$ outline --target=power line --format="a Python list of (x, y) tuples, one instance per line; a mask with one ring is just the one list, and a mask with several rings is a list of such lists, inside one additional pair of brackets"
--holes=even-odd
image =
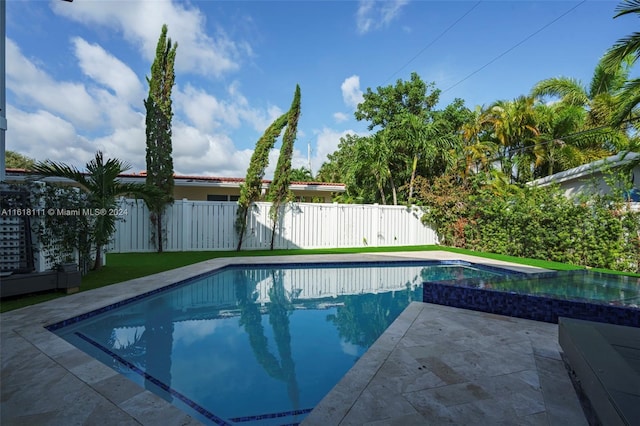
[(403, 70), (412, 62), (420, 56), (425, 51), (437, 41), (441, 38), (458, 23), (476, 8), (483, 0), (480, 0), (455, 21), (451, 24), (442, 32), (434, 39), (430, 42), (424, 47), (415, 55), (410, 59), (400, 68), (388, 77), (385, 81), (385, 83), (392, 79), (396, 75)]
[(530, 39), (550, 26), (579, 7), (587, 1), (584, 0), (579, 3), (560, 15), (537, 30), (529, 35), (525, 38), (500, 54), (492, 59), (488, 62), (451, 86), (446, 89), (441, 92), (445, 93), (457, 86), (471, 77), (484, 69), (515, 49)]

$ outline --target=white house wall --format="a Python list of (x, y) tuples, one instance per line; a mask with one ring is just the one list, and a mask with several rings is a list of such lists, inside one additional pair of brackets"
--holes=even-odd
[[(566, 180), (558, 184), (566, 197), (574, 198), (582, 194), (596, 194), (606, 195), (611, 194), (612, 189), (607, 183), (607, 179), (610, 175), (609, 173), (605, 174), (601, 172), (594, 172), (593, 174), (579, 178)], [(632, 183), (635, 188), (640, 188), (640, 166), (636, 166), (632, 172)]]

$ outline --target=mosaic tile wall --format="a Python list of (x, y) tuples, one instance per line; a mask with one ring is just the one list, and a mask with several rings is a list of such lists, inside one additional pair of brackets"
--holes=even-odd
[(424, 282), (423, 287), (423, 301), (425, 302), (509, 316), (554, 323), (558, 323), (558, 317), (565, 317), (627, 326), (640, 327), (640, 310), (634, 308), (551, 298), (545, 297), (474, 288), (435, 282)]

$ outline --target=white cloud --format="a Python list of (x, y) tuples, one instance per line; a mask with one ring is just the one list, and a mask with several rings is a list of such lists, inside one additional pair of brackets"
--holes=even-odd
[(123, 127), (115, 128), (110, 134), (92, 139), (91, 146), (95, 151), (100, 150), (109, 158), (117, 158), (125, 162), (131, 167), (130, 172), (139, 172), (146, 169), (145, 159), (146, 153), (146, 140), (144, 123), (145, 117), (140, 115), (137, 125), (129, 127)]
[(357, 108), (357, 105), (363, 101), (363, 93), (360, 87), (360, 83), (359, 76), (354, 75), (345, 79), (341, 85), (341, 88), (343, 99), (346, 105), (352, 108)]
[(8, 143), (20, 145), (14, 149), (40, 160), (48, 159), (68, 163), (82, 169), (88, 160), (92, 159), (98, 149), (103, 151), (106, 157), (131, 160), (136, 169), (144, 169), (145, 147), (144, 114), (140, 112), (144, 95), (142, 84), (131, 69), (97, 44), (91, 44), (80, 38), (73, 38), (71, 42), (81, 70), (89, 78), (83, 83), (58, 81), (25, 57), (15, 43), (8, 39), (7, 45), (9, 90), (15, 97), (17, 102), (8, 109), (9, 130), (7, 136)]
[(315, 175), (323, 163), (327, 161), (328, 155), (336, 151), (338, 147), (341, 138), (349, 134), (361, 134), (353, 130), (349, 130), (339, 131), (325, 127), (321, 131), (317, 132), (316, 149), (312, 156), (311, 162), (312, 164), (312, 170)]
[(179, 121), (174, 120), (173, 131), (173, 146), (174, 168), (177, 174), (198, 175), (209, 175), (227, 177), (241, 177), (245, 176), (251, 155), (251, 150), (237, 150), (231, 138), (223, 134), (211, 134)]
[(181, 321), (177, 323), (174, 331), (176, 343), (181, 341), (186, 347), (201, 340), (211, 335), (215, 334), (216, 329), (220, 326), (225, 324), (215, 320), (188, 320), (186, 321)]
[(356, 21), (357, 31), (361, 34), (388, 26), (399, 14), (400, 10), (408, 3), (408, 0), (360, 0), (356, 16)]
[(284, 113), (278, 106), (269, 106), (265, 111), (254, 108), (245, 108), (240, 110), (240, 117), (251, 125), (253, 129), (262, 134), (273, 121)]
[(39, 161), (49, 160), (68, 163), (70, 159), (74, 159), (73, 164), (80, 167), (88, 161), (93, 155), (92, 145), (86, 140), (78, 136), (74, 127), (71, 123), (49, 112), (41, 110), (34, 112), (26, 112), (9, 105), (7, 109), (7, 116), (10, 123), (6, 133), (6, 149), (19, 152)]
[(333, 114), (333, 117), (337, 124), (348, 120), (348, 118), (347, 114), (341, 112), (337, 112)]
[(204, 131), (215, 131), (227, 133), (233, 129), (240, 128), (243, 124), (247, 124), (261, 135), (271, 123), (284, 112), (278, 106), (269, 106), (265, 109), (252, 107), (239, 90), (236, 84), (232, 84), (228, 89), (229, 99), (219, 99), (199, 88), (188, 85), (183, 90), (179, 88), (174, 91), (175, 108), (182, 111), (190, 123)]
[(96, 44), (91, 44), (79, 37), (74, 37), (72, 42), (79, 65), (84, 74), (88, 76), (101, 85), (111, 90), (120, 98), (130, 103), (135, 103), (140, 104), (145, 96), (145, 92), (139, 79), (131, 68)]
[(85, 128), (96, 128), (101, 122), (101, 111), (94, 99), (83, 84), (70, 82), (56, 81), (48, 74), (39, 68), (22, 54), (19, 48), (11, 39), (6, 39), (6, 45), (7, 89), (15, 95), (19, 102), (35, 105), (65, 118)]
[(213, 36), (206, 33), (206, 18), (197, 7), (184, 3), (179, 3), (168, 0), (158, 0), (154, 1), (128, 1), (115, 3), (104, 1), (90, 1), (74, 2), (72, 7), (63, 2), (52, 2), (52, 8), (56, 13), (86, 25), (107, 27), (120, 31), (127, 40), (138, 48), (143, 57), (151, 62), (155, 55), (155, 50), (163, 23), (168, 25), (168, 35), (178, 46), (176, 61), (176, 72), (188, 71), (204, 75), (212, 75), (216, 77), (239, 68), (239, 61), (244, 57), (253, 55), (251, 48), (246, 42), (237, 42), (229, 38), (222, 28), (218, 28)]
[(341, 341), (340, 344), (341, 348), (345, 354), (355, 357), (359, 356), (360, 354), (360, 347), (349, 342), (343, 341)]
[(174, 91), (174, 100), (177, 107), (183, 111), (189, 121), (198, 128), (204, 131), (211, 131), (222, 126), (236, 128), (240, 126), (240, 119), (238, 110), (236, 106), (228, 102), (219, 100), (214, 96), (201, 89), (188, 85), (182, 90), (178, 89)]

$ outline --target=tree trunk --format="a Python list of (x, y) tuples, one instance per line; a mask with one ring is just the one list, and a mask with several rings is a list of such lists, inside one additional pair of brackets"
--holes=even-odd
[(386, 205), (386, 196), (384, 190), (383, 183), (382, 185), (382, 180), (379, 173), (374, 172), (374, 176), (376, 177), (377, 188), (378, 187), (381, 198), (382, 205)]
[(236, 251), (240, 251), (243, 241), (244, 234), (246, 230), (246, 226), (247, 214), (248, 210), (246, 210), (243, 215), (243, 219), (240, 230), (239, 235), (239, 239)]
[(416, 173), (418, 157), (417, 155), (414, 155), (412, 166), (412, 170), (409, 187), (409, 191), (408, 202), (411, 203), (412, 198), (413, 194), (414, 182)]
[(156, 224), (157, 230), (156, 228), (157, 238), (157, 250), (158, 254), (163, 252), (163, 247), (162, 226), (162, 212), (158, 212), (156, 215), (157, 222)]
[(380, 184), (378, 184), (379, 191), (381, 196), (381, 201), (383, 205), (386, 205), (386, 198), (383, 186)]
[(236, 251), (241, 251), (242, 243), (244, 242), (244, 238), (247, 228), (248, 217), (249, 215), (250, 210), (253, 206), (253, 204), (251, 204), (245, 208), (239, 206), (239, 209), (243, 209), (242, 214), (242, 220), (239, 235), (239, 239)]
[(96, 258), (94, 264), (93, 270), (97, 271), (101, 269), (102, 265), (102, 248), (100, 244), (96, 242)]
[(280, 208), (279, 207), (274, 210), (273, 226), (270, 244), (270, 250), (274, 250), (274, 243), (276, 231), (278, 226), (279, 212)]
[(395, 184), (391, 172), (389, 176), (392, 189), (393, 199), (393, 205), (397, 205), (397, 193)]

